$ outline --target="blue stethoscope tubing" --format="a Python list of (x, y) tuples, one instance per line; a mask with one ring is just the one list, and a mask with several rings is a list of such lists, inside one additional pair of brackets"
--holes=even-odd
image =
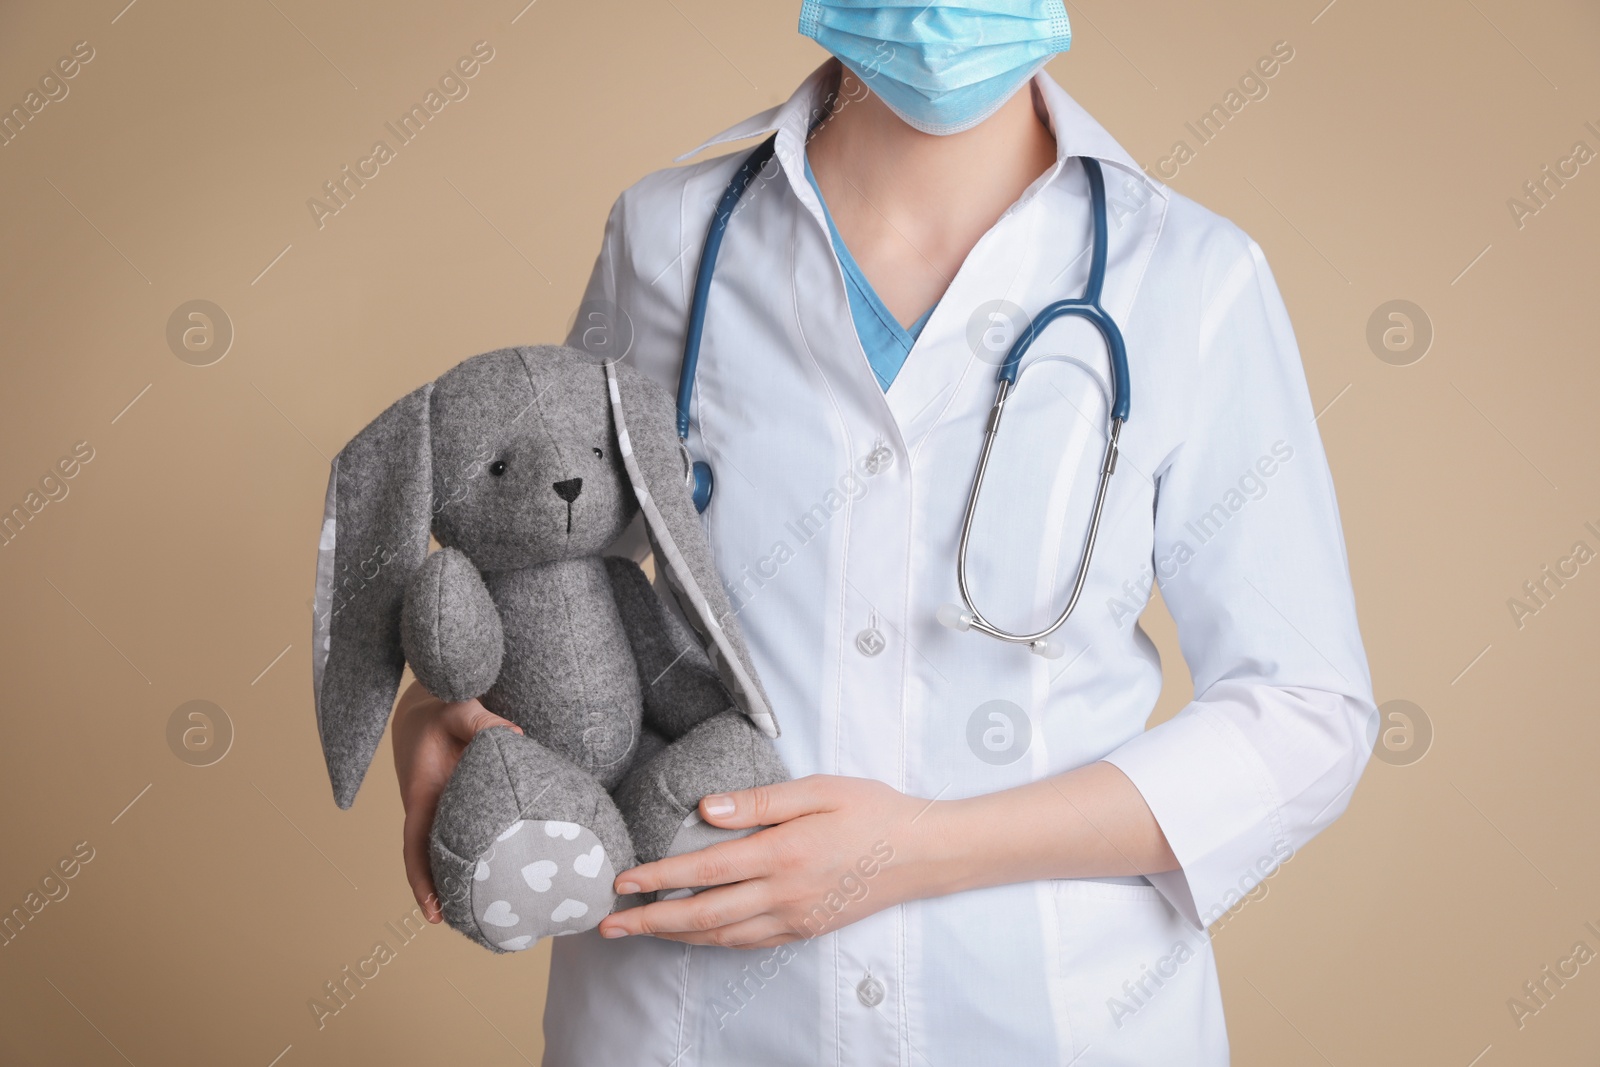
[[(729, 222), (739, 201), (756, 174), (764, 168), (774, 154), (776, 138), (775, 133), (753, 150), (729, 181), (711, 218), (699, 263), (691, 302), (677, 392), (677, 430), (680, 441), (686, 452), (693, 392), (710, 288), (720, 247)], [(709, 505), (714, 487), (712, 469), (707, 461), (699, 460), (692, 463), (689, 478), (696, 510), (703, 513)]]
[[(1103, 174), (1098, 159), (1079, 157), (1090, 184), (1093, 226), (1091, 266), (1083, 297), (1059, 300), (1042, 309), (1015, 339), (997, 374), (996, 396), (985, 425), (984, 438), (963, 518), (957, 564), (958, 585), (963, 606), (950, 605), (939, 610), (939, 621), (957, 630), (974, 629), (1003, 641), (1028, 645), (1033, 651), (1052, 658), (1061, 652), (1048, 639), (1067, 622), (1081, 597), (1092, 558), (1112, 474), (1115, 470), (1121, 429), (1130, 414), (1130, 385), (1125, 343), (1120, 328), (1101, 304), (1108, 250), (1107, 206)], [(967, 562), (971, 533), (978, 500), (1009, 395), (1015, 390), (1023, 356), (1047, 326), (1062, 317), (1083, 318), (1099, 332), (1107, 349), (1111, 372), (1109, 423), (1093, 506), (1071, 595), (1064, 609), (1051, 624), (1033, 633), (1014, 634), (990, 622), (975, 606), (967, 580)], [(710, 220), (692, 294), (677, 393), (677, 433), (686, 454), (694, 386), (708, 300), (716, 262), (729, 221), (753, 179), (774, 156), (776, 134), (754, 149), (731, 177)], [(715, 484), (709, 463), (692, 460), (689, 477), (696, 509), (703, 513), (709, 505)]]

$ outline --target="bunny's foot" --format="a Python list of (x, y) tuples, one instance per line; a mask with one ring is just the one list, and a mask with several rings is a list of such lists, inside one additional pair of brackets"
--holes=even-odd
[[(704, 848), (751, 834), (755, 829), (730, 830), (713, 826), (701, 820), (696, 809), (703, 796), (785, 781), (789, 778), (772, 744), (740, 713), (729, 709), (699, 724), (647, 761), (636, 767), (617, 789), (617, 802), (628, 822), (639, 862), (643, 863)], [(661, 894), (663, 899), (689, 894), (689, 889)]]
[(633, 865), (631, 838), (610, 796), (591, 776), (535, 741), (502, 727), (480, 732), (468, 746), (439, 803), (430, 840), (430, 860), (445, 920), (472, 939), (496, 951), (520, 951), (545, 937), (592, 930), (619, 902), (611, 887), (617, 873)]

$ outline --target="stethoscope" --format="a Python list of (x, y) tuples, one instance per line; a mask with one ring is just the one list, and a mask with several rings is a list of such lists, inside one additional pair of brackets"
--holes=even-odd
[[(1090, 184), (1093, 225), (1091, 266), (1083, 298), (1058, 300), (1040, 311), (1014, 341), (998, 373), (995, 399), (986, 421), (982, 447), (963, 516), (957, 563), (958, 586), (962, 604), (941, 606), (937, 617), (943, 625), (959, 631), (975, 630), (1006, 642), (1025, 644), (1045, 658), (1057, 658), (1063, 650), (1048, 639), (1066, 623), (1080, 600), (1092, 558), (1111, 477), (1116, 468), (1120, 432), (1130, 413), (1129, 376), (1125, 345), (1120, 329), (1101, 303), (1107, 256), (1107, 208), (1103, 174), (1098, 160), (1079, 156)], [(1106, 346), (1111, 370), (1111, 402), (1108, 414), (1109, 425), (1092, 510), (1071, 594), (1066, 606), (1051, 624), (1033, 633), (1014, 634), (990, 622), (975, 606), (968, 582), (967, 565), (974, 516), (1007, 399), (1016, 387), (1021, 361), (1036, 338), (1051, 323), (1061, 317), (1083, 318), (1098, 330)], [(776, 138), (774, 134), (753, 151), (732, 176), (711, 217), (693, 288), (677, 393), (677, 432), (686, 457), (691, 405), (709, 290), (723, 237), (737, 205), (756, 174), (773, 158)], [(711, 502), (714, 485), (712, 469), (705, 460), (691, 460), (687, 476), (697, 511), (704, 512)]]

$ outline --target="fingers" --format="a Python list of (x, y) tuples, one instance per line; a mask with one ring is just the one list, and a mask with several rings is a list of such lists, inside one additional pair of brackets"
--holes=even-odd
[(770, 845), (760, 832), (751, 836), (652, 862), (622, 872), (615, 882), (615, 892), (622, 894), (722, 885), (744, 881), (772, 873)]
[(441, 703), (416, 684), (407, 690), (396, 713), (393, 734), (394, 759), (405, 812), (403, 831), (403, 857), (408, 883), (427, 920), (435, 924), (443, 920), (431, 875), (427, 841), (438, 799), (460, 756), (461, 750), (479, 730), (494, 726), (514, 726), (474, 701)]
[(773, 947), (800, 938), (786, 929), (775, 917), (765, 915), (703, 932), (670, 932), (653, 935), (663, 939), (688, 944), (743, 949), (748, 950)]
[(832, 784), (839, 780), (821, 776), (809, 776), (801, 779), (706, 797), (700, 802), (699, 811), (707, 821), (724, 828), (745, 828), (779, 823), (807, 814), (835, 809), (837, 805)]
[(442, 914), (435, 892), (428, 855), (427, 844), (433, 813), (432, 805), (423, 805), (407, 811), (403, 831), (403, 847), (406, 875), (412, 891), (428, 922), (437, 924), (442, 921)]
[(771, 949), (802, 939), (799, 935), (789, 934), (782, 934), (752, 942), (730, 947), (735, 947), (749, 951)]
[(434, 697), (420, 682), (413, 679), (410, 685), (403, 691), (398, 699), (394, 710), (397, 717), (411, 712), (426, 705), (431, 704), (442, 706), (443, 702)]
[[(653, 892), (658, 890), (728, 884), (772, 873), (781, 840), (765, 831), (744, 838), (649, 863), (621, 873), (616, 882), (617, 893)], [(724, 828), (746, 828), (783, 823), (806, 814), (834, 810), (840, 798), (835, 784), (842, 780), (816, 775), (798, 780), (706, 797), (701, 801), (700, 810), (708, 822)]]
[(470, 742), (477, 733), (487, 728), (503, 726), (508, 727), (520, 734), (522, 730), (509, 721), (491, 712), (475, 699), (444, 704), (438, 720), (452, 736), (462, 743)]
[(599, 928), (602, 936), (608, 938), (643, 935), (665, 936), (698, 944), (728, 944), (752, 942), (781, 933), (777, 919), (765, 913), (768, 893), (760, 884), (743, 883), (709, 890), (691, 897), (658, 902), (616, 912), (603, 920)]

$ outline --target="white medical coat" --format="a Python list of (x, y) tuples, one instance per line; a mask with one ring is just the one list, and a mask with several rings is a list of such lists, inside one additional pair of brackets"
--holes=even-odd
[[(546, 1065), (966, 1065), (970, 1064), (1217, 1065), (1229, 1059), (1217, 974), (1204, 929), (1344, 810), (1370, 751), (1375, 720), (1334, 495), (1290, 322), (1262, 250), (1238, 227), (1149, 178), (1107, 132), (1045, 74), (1033, 83), (1055, 134), (1059, 158), (973, 248), (887, 393), (879, 387), (856, 337), (839, 264), (800, 153), (832, 72), (826, 63), (787, 101), (700, 146), (777, 133), (777, 159), (747, 190), (721, 248), (701, 352), (690, 448), (716, 468), (716, 495), (705, 519), (712, 547), (783, 731), (778, 745), (790, 772), (875, 777), (913, 796), (951, 798), (994, 792), (1104, 759), (1123, 769), (1148, 802), (1182, 868), (1144, 880), (1058, 880), (1009, 885), (899, 905), (794, 945), (755, 951), (694, 947), (647, 937), (603, 941), (595, 932), (556, 940), (545, 1019)], [(1084, 291), (1092, 215), (1080, 155), (1102, 161), (1110, 199), (1105, 303), (1128, 340), (1132, 409), (1086, 589), (1055, 660), (935, 621), (939, 606), (957, 601), (956, 544), (1000, 356), (1024, 313)], [(1104, 439), (1106, 357), (1088, 327), (1060, 321), (1033, 344), (1008, 410), (976, 525), (969, 573), (978, 607), (1008, 629), (1034, 629), (1054, 618), (1071, 587)], [(712, 208), (747, 150), (648, 175), (617, 200), (570, 344), (621, 355), (675, 391), (694, 275)], [(1173, 720), (1145, 730), (1163, 678), (1156, 649), (1136, 621), (1156, 581), (1175, 620), (1196, 696)], [(840, 894), (872, 892), (869, 879)]]

